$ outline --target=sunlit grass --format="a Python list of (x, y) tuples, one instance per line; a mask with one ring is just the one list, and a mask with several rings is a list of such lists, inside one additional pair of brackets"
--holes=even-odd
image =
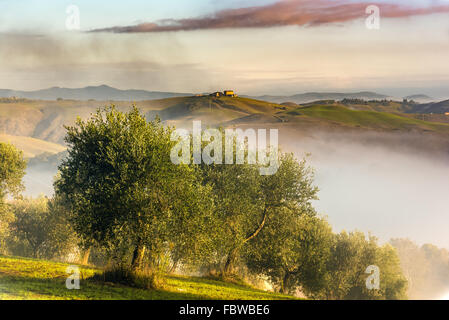
[(249, 286), (196, 277), (172, 276), (165, 276), (163, 289), (155, 290), (139, 289), (117, 284), (97, 282), (87, 279), (97, 273), (101, 273), (101, 269), (80, 266), (81, 278), (81, 290), (67, 290), (65, 283), (68, 276), (66, 272), (68, 264), (58, 263), (40, 260), (0, 256), (0, 300), (179, 300), (204, 299), (223, 300), (253, 300), (292, 299), (292, 297), (258, 290)]

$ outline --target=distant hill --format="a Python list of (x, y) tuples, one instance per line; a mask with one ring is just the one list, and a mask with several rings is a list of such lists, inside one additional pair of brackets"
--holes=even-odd
[(136, 101), (160, 99), (183, 96), (187, 96), (192, 94), (186, 93), (158, 92), (140, 90), (121, 90), (105, 85), (99, 86), (90, 86), (82, 88), (66, 88), (54, 87), (47, 89), (32, 91), (19, 91), (4, 89), (0, 89), (0, 97), (14, 97), (31, 99), (46, 100), (68, 99), (81, 100), (91, 100), (89, 99), (100, 100)]
[(363, 130), (363, 131), (370, 130), (386, 132), (409, 132), (436, 133), (444, 136), (447, 141), (449, 134), (449, 124), (422, 120), (415, 117), (397, 112), (393, 113), (380, 111), (374, 111), (367, 109), (363, 110), (350, 108), (346, 105), (335, 103), (331, 105), (315, 104), (312, 103), (305, 106), (289, 107), (284, 110), (271, 115), (263, 114), (254, 114), (230, 121), (222, 123), (223, 127), (235, 125), (253, 126), (264, 125), (270, 126), (295, 128), (299, 130), (304, 130), (308, 127), (318, 131), (325, 131), (329, 129), (338, 129), (342, 131)]
[[(132, 106), (132, 101), (81, 101), (67, 100), (59, 101), (25, 100), (2, 102), (0, 98), (0, 133), (18, 136), (27, 136), (60, 144), (64, 144), (64, 138), (66, 131), (63, 126), (73, 124), (77, 117), (87, 118), (100, 107), (114, 103), (119, 110), (128, 110)], [(169, 121), (176, 126), (180, 126), (184, 123), (191, 125), (192, 120), (201, 120), (206, 124), (212, 125), (223, 121), (227, 121), (258, 113), (273, 113), (282, 109), (279, 105), (247, 98), (236, 98), (224, 97), (217, 99), (208, 96), (196, 97), (189, 96), (164, 99), (141, 101), (136, 103), (149, 121), (157, 115), (165, 121)]]
[(431, 99), (429, 100), (433, 99), (433, 98), (427, 95), (423, 94), (413, 94), (415, 95), (410, 95), (403, 98), (406, 99), (411, 100), (420, 99)]
[(341, 105), (314, 105), (298, 108), (278, 114), (279, 118), (289, 122), (297, 121), (305, 117), (311, 118), (317, 121), (331, 123), (349, 127), (365, 129), (371, 129), (381, 131), (385, 130), (404, 131), (402, 132), (410, 131), (433, 132), (449, 135), (449, 124), (438, 123), (402, 116), (404, 115), (385, 112), (358, 110), (353, 110)]
[(276, 104), (253, 99), (241, 97), (236, 98), (230, 97), (223, 97), (217, 98), (206, 96), (200, 97), (185, 97), (159, 100), (154, 102), (160, 110), (152, 112), (158, 115), (164, 120), (174, 120), (186, 117), (207, 118), (211, 118), (212, 122), (221, 121), (228, 119), (233, 119), (252, 114), (261, 113), (265, 113), (272, 114), (284, 108)]
[(404, 97), (404, 99), (411, 100), (412, 100), (419, 103), (428, 103), (433, 101), (435, 100), (431, 97), (427, 95), (423, 94), (413, 94), (415, 95), (411, 95)]
[[(374, 101), (368, 102), (355, 98), (339, 102), (324, 100), (299, 105), (294, 103), (280, 104), (242, 97), (229, 97), (189, 96), (136, 102), (137, 106), (149, 121), (158, 116), (169, 125), (191, 128), (193, 120), (202, 120), (204, 125), (216, 126), (222, 124), (234, 125), (248, 123), (258, 125), (273, 124), (277, 126), (295, 126), (301, 129), (310, 126), (316, 130), (332, 128), (366, 130), (390, 130), (432, 132), (447, 135), (449, 127), (442, 118), (446, 118), (443, 112), (449, 112), (449, 100), (438, 103), (427, 104), (405, 104), (393, 101)], [(65, 100), (61, 101), (23, 100), (2, 102), (0, 98), (0, 133), (11, 136), (28, 137), (63, 145), (66, 132), (64, 125), (72, 125), (78, 116), (84, 119), (88, 118), (98, 107), (109, 105), (111, 101), (85, 101)], [(59, 153), (59, 149), (53, 150), (47, 145), (26, 151), (34, 155), (48, 151)], [(129, 110), (132, 101), (112, 101), (118, 109), (124, 111)], [(40, 144), (29, 141), (21, 141), (27, 148), (38, 147)], [(439, 118), (434, 115), (422, 115), (422, 113), (440, 112)]]
[(414, 113), (428, 113), (443, 114), (449, 112), (449, 100), (445, 100), (445, 101), (436, 102), (423, 104), (419, 104), (411, 107), (407, 112)]
[(49, 142), (42, 140), (29, 137), (15, 136), (0, 134), (0, 142), (9, 143), (13, 145), (18, 149), (23, 151), (25, 158), (32, 158), (44, 154), (52, 155), (53, 154), (57, 154), (67, 149), (64, 146), (54, 143)]
[(290, 96), (282, 96), (266, 95), (254, 97), (255, 99), (267, 101), (275, 103), (293, 102), (299, 104), (306, 103), (319, 100), (332, 100), (353, 99), (376, 100), (380, 100), (389, 98), (389, 96), (372, 92), (341, 93), (331, 92), (307, 92), (309, 93), (298, 94)]

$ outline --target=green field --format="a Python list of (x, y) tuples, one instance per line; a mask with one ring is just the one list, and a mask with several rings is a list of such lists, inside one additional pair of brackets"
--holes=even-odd
[(313, 106), (302, 107), (286, 112), (289, 116), (299, 117), (297, 118), (306, 117), (315, 119), (322, 121), (331, 122), (350, 127), (359, 127), (368, 129), (383, 130), (399, 130), (403, 131), (412, 130), (417, 130), (437, 132), (446, 134), (449, 133), (449, 124), (425, 121), (396, 114), (384, 112), (354, 110), (338, 105), (311, 105)]
[(246, 285), (239, 285), (205, 278), (177, 276), (165, 276), (163, 289), (155, 290), (149, 290), (139, 289), (117, 284), (97, 282), (86, 279), (102, 271), (95, 268), (80, 266), (81, 276), (81, 290), (68, 290), (65, 285), (67, 276), (66, 272), (67, 264), (32, 259), (0, 256), (0, 300), (274, 300), (293, 299), (293, 297), (284, 295), (261, 291)]

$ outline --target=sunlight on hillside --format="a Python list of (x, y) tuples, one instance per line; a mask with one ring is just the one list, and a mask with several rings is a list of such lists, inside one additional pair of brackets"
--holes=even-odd
[(29, 137), (21, 136), (15, 136), (4, 134), (0, 134), (0, 142), (9, 143), (13, 145), (18, 149), (23, 151), (25, 158), (31, 158), (44, 153), (48, 153), (55, 154), (64, 151), (66, 148), (62, 145), (42, 140)]

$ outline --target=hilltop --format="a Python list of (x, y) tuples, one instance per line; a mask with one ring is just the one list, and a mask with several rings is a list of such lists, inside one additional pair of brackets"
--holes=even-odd
[(44, 100), (70, 99), (79, 100), (107, 100), (130, 101), (136, 101), (158, 99), (180, 96), (192, 95), (188, 93), (158, 92), (160, 91), (133, 90), (121, 90), (105, 85), (101, 85), (99, 86), (90, 86), (82, 88), (68, 88), (54, 87), (46, 89), (33, 91), (21, 91), (5, 89), (0, 89), (0, 97), (14, 97), (31, 99)]
[(426, 103), (430, 102), (434, 100), (433, 98), (427, 95), (423, 94), (413, 94), (415, 95), (411, 95), (404, 97), (404, 99), (411, 100), (422, 103)]
[(423, 113), (430, 114), (428, 113), (441, 114), (448, 113), (449, 111), (449, 100), (444, 100), (444, 101), (428, 103), (424, 104), (418, 104), (413, 106), (407, 110), (406, 111), (410, 113)]
[(388, 98), (389, 96), (373, 92), (365, 91), (363, 92), (348, 93), (330, 92), (310, 92), (299, 94), (292, 95), (288, 96), (279, 96), (269, 95), (257, 96), (253, 98), (257, 99), (277, 103), (290, 102), (299, 103), (297, 104), (307, 103), (319, 100), (332, 100), (353, 99), (376, 100), (380, 100)]

